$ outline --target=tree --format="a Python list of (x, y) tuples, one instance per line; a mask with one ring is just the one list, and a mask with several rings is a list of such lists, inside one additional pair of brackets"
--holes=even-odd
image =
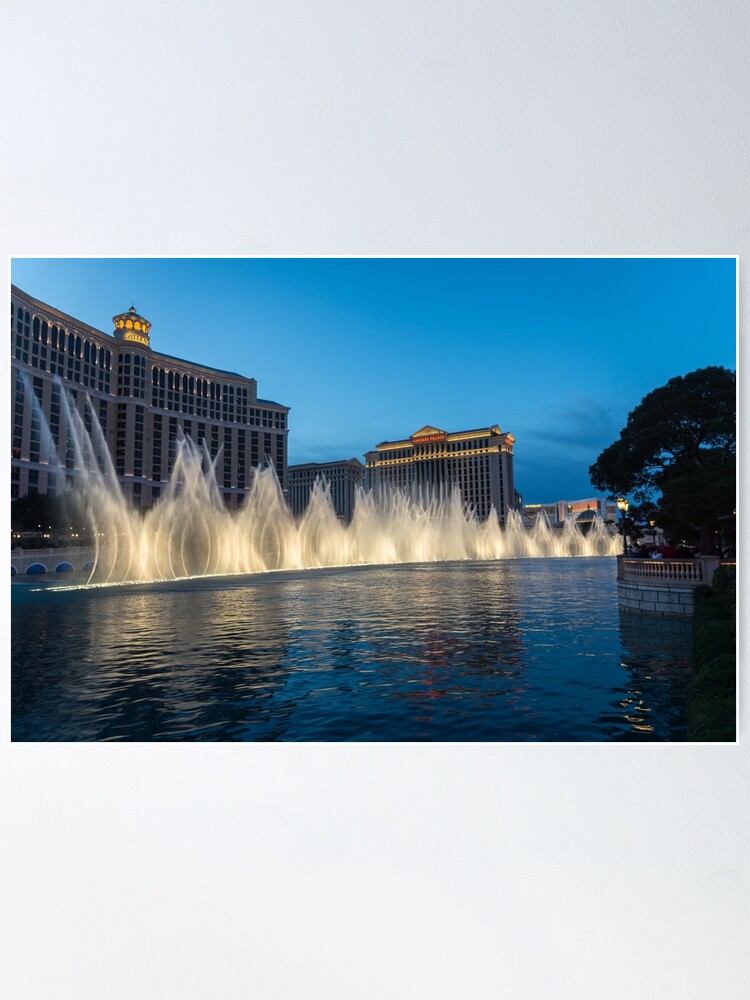
[(50, 530), (54, 535), (65, 536), (74, 531), (82, 535), (90, 530), (81, 495), (71, 491), (60, 496), (52, 497), (40, 494), (31, 494), (11, 502), (11, 531), (28, 532)]
[(701, 554), (715, 553), (715, 532), (721, 520), (732, 515), (736, 500), (736, 389), (734, 372), (720, 367), (708, 367), (671, 379), (666, 385), (650, 392), (630, 414), (618, 440), (603, 451), (588, 472), (594, 488), (616, 495), (631, 495), (637, 502), (655, 504), (657, 517), (662, 525), (682, 535), (691, 531), (697, 533)]

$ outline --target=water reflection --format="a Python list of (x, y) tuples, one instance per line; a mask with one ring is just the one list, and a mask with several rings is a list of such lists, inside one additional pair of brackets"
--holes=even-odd
[[(170, 587), (25, 595), (26, 611), (33, 611), (36, 630), (13, 625), (13, 739), (46, 738), (69, 740), (252, 738), (252, 727), (266, 716), (269, 698), (287, 680), (280, 666), (286, 639), (285, 625), (269, 595), (261, 589), (247, 614), (248, 590), (191, 587), (182, 589)], [(283, 737), (283, 713), (278, 714), (266, 738)]]
[(614, 738), (683, 740), (685, 736), (684, 694), (687, 681), (692, 677), (690, 657), (692, 636), (691, 619), (647, 617), (619, 611), (619, 632), (624, 652), (622, 665), (627, 675), (624, 695), (619, 703), (623, 717), (631, 729)]
[(684, 739), (682, 702), (685, 683), (685, 623), (617, 617), (613, 565), (602, 559), (538, 560), (429, 564), (290, 572), (246, 578), (208, 579), (103, 590), (48, 593), (14, 592), (12, 643), (12, 734), (14, 740), (571, 740)]

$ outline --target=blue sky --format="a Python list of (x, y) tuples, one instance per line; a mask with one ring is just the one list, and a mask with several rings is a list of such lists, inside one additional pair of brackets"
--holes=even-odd
[(527, 503), (580, 498), (593, 494), (587, 471), (603, 448), (616, 439), (629, 413), (648, 392), (675, 376), (712, 364), (736, 368), (735, 258), (693, 259), (501, 258), (297, 259), (14, 259), (11, 280), (26, 292), (109, 334), (112, 316), (132, 305), (152, 323), (152, 349), (257, 378), (259, 395), (290, 406), (289, 463), (358, 457), (382, 440), (404, 438), (427, 423), (448, 431), (497, 425), (515, 435), (515, 484)]

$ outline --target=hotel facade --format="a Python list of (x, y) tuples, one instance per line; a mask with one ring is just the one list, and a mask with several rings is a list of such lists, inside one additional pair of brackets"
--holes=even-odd
[(513, 435), (502, 431), (497, 425), (481, 429), (450, 432), (426, 425), (406, 439), (378, 444), (374, 450), (366, 453), (366, 488), (376, 494), (379, 490), (396, 488), (406, 492), (421, 493), (426, 496), (447, 496), (455, 488), (460, 489), (463, 501), (471, 507), (480, 519), (486, 519), (494, 506), (500, 524), (505, 524), (509, 512), (516, 508), (513, 468)]
[(325, 463), (309, 463), (288, 466), (288, 502), (294, 516), (301, 516), (307, 508), (312, 490), (317, 481), (324, 483), (330, 490), (331, 503), (338, 519), (349, 524), (354, 512), (356, 493), (364, 484), (364, 465), (356, 458), (342, 461)]
[[(91, 440), (98, 439), (97, 423), (124, 495), (137, 506), (148, 506), (158, 499), (169, 480), (176, 458), (176, 443), (181, 435), (206, 448), (215, 464), (217, 484), (227, 507), (238, 507), (252, 482), (252, 469), (267, 462), (273, 464), (283, 490), (287, 487), (288, 406), (257, 397), (257, 380), (153, 351), (150, 341), (151, 323), (132, 308), (113, 317), (113, 334), (104, 333), (11, 286), (11, 340), (13, 409), (11, 476), (11, 499), (34, 493), (54, 495), (77, 486), (82, 476), (80, 455), (76, 448), (71, 406)], [(98, 466), (104, 472), (107, 466), (99, 453)]]
[(522, 514), (531, 524), (541, 515), (545, 515), (550, 525), (561, 525), (567, 520), (576, 520), (584, 523), (595, 516), (599, 517), (607, 524), (615, 524), (618, 518), (618, 512), (615, 502), (602, 497), (591, 497), (579, 500), (560, 500), (553, 503), (541, 504), (527, 504), (522, 507)]

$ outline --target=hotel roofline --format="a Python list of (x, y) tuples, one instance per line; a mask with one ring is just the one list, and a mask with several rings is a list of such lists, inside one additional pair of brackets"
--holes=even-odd
[(351, 457), (353, 458), (319, 462), (310, 462), (291, 464), (288, 467), (289, 470), (302, 470), (322, 468), (336, 468), (354, 464), (364, 468), (363, 464), (357, 457)]
[[(20, 297), (30, 305), (35, 306), (49, 314), (59, 317), (68, 326), (74, 327), (83, 332), (91, 333), (117, 345), (123, 344), (116, 337), (78, 319), (73, 317), (59, 309), (36, 298), (15, 285), (11, 284), (11, 294)], [(167, 362), (174, 362), (187, 368), (196, 369), (210, 373), (226, 376), (244, 383), (252, 383), (257, 385), (257, 380), (253, 377), (244, 375), (197, 362), (184, 359), (155, 350), (149, 344), (137, 343), (137, 349), (143, 350), (156, 359), (162, 359)], [(276, 407), (288, 412), (290, 408), (271, 400), (256, 397), (258, 403)]]
[[(177, 443), (182, 433), (207, 449), (225, 505), (235, 508), (251, 486), (253, 470), (271, 461), (284, 491), (287, 485), (288, 406), (257, 396), (257, 379), (155, 351), (151, 342), (152, 323), (132, 306), (112, 317), (113, 329), (109, 334), (11, 285), (11, 362), (15, 377), (11, 463), (11, 496), (13, 500), (34, 493), (54, 495), (82, 485), (86, 454), (75, 451), (76, 428), (83, 428), (92, 443), (90, 452), (102, 471), (110, 469), (116, 477), (126, 499), (139, 507), (152, 505), (170, 483), (178, 456)], [(49, 429), (49, 435), (39, 434), (42, 419)]]
[(434, 441), (458, 441), (467, 440), (479, 437), (502, 437), (508, 444), (513, 444), (516, 440), (511, 433), (503, 432), (497, 424), (488, 427), (455, 432), (447, 432), (441, 429), (429, 426), (423, 427), (408, 438), (395, 441), (384, 441), (377, 444), (375, 450), (386, 450), (406, 448), (423, 443), (430, 443)]

